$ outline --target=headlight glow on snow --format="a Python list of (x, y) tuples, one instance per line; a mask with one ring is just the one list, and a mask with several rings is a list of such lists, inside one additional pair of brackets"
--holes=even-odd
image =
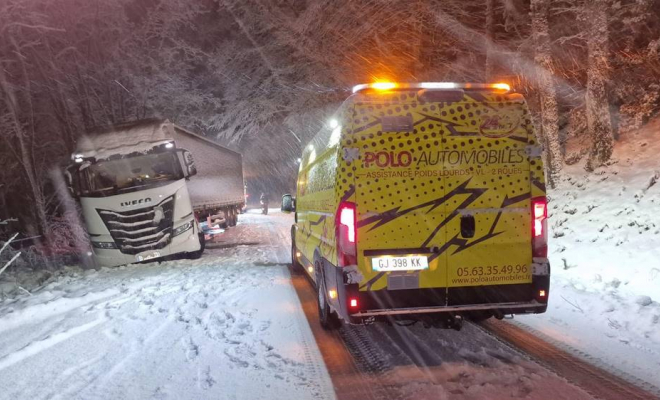
[(173, 233), (172, 234), (173, 237), (181, 234), (192, 228), (192, 221), (190, 221), (174, 229)]

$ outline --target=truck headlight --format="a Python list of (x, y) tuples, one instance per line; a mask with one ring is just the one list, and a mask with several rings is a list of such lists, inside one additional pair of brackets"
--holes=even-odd
[(179, 235), (191, 229), (193, 225), (193, 221), (190, 221), (174, 229), (172, 235), (174, 237)]
[(93, 247), (101, 249), (117, 249), (116, 244), (113, 242), (103, 242), (91, 241)]

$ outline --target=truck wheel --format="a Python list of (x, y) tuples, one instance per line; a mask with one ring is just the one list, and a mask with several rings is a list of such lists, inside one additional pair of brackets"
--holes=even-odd
[(223, 212), (225, 216), (226, 224), (228, 228), (234, 226), (233, 219), (233, 213), (231, 209), (225, 209)]
[(200, 248), (199, 250), (194, 252), (188, 253), (190, 259), (200, 259), (205, 249), (205, 241), (204, 234), (200, 231), (198, 235), (200, 243)]
[[(333, 313), (328, 303), (326, 295), (327, 292), (324, 278), (320, 273), (320, 279), (317, 279), (317, 294), (318, 304), (319, 320), (322, 328), (326, 330), (333, 330), (337, 329), (342, 325), (335, 313)], [(320, 263), (316, 263), (316, 270), (320, 271), (321, 266)]]

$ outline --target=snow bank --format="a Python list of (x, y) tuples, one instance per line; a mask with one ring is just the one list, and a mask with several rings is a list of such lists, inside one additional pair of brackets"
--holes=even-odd
[(660, 171), (660, 118), (636, 134), (628, 137), (616, 146), (612, 163), (588, 175), (581, 164), (567, 167), (557, 189), (549, 191), (550, 231), (550, 255), (552, 270), (550, 304), (547, 313), (541, 316), (518, 318), (519, 322), (535, 328), (553, 340), (583, 352), (593, 361), (600, 364), (613, 365), (625, 373), (660, 386), (660, 310)]

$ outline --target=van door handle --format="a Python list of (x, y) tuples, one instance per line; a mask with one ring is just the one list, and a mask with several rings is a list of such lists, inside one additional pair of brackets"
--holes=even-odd
[(474, 237), (476, 229), (476, 222), (474, 216), (470, 215), (463, 215), (460, 220), (461, 230), (461, 236), (464, 238), (470, 238)]

